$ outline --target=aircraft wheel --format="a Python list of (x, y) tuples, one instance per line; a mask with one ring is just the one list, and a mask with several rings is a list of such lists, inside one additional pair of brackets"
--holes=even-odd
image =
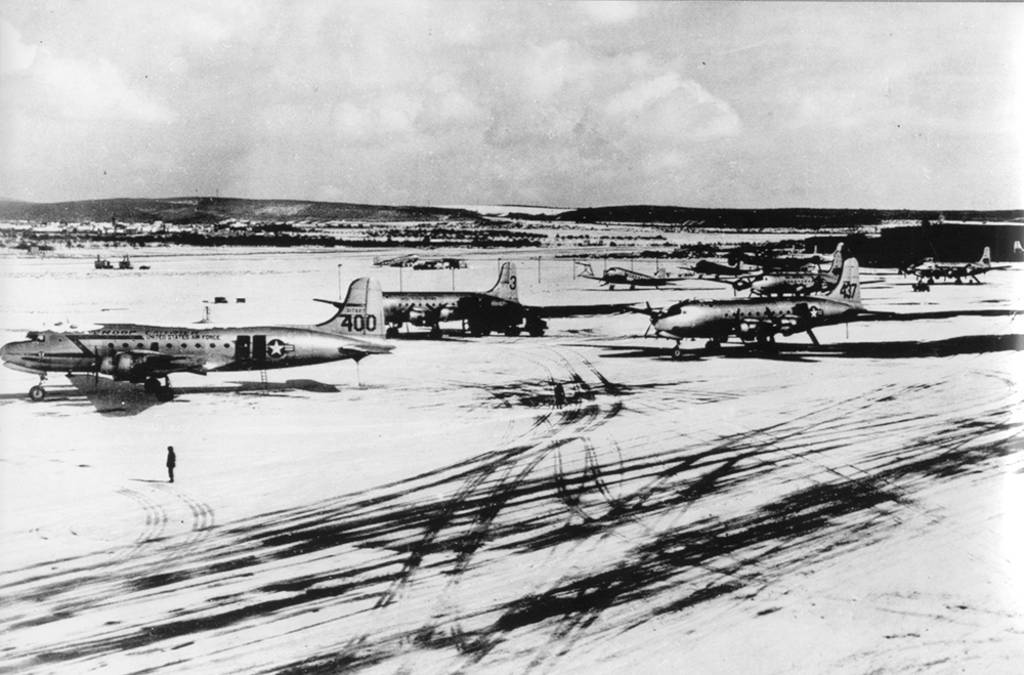
[(671, 351), (671, 356), (673, 360), (681, 360), (683, 356), (683, 351), (680, 346), (676, 345)]
[(543, 336), (545, 331), (544, 327), (540, 326), (535, 326), (528, 329), (528, 332), (531, 337), (539, 337)]
[(174, 393), (170, 386), (161, 386), (156, 392), (156, 397), (158, 401), (165, 402), (171, 401), (174, 397)]
[(431, 328), (429, 333), (430, 337), (435, 338), (439, 338), (443, 335), (439, 325), (435, 324)]
[(712, 353), (719, 351), (721, 345), (717, 340), (709, 339), (705, 344), (705, 350)]
[(41, 386), (37, 385), (30, 388), (28, 395), (29, 394), (30, 401), (37, 402), (44, 400), (46, 396), (46, 390)]
[(160, 389), (162, 385), (156, 378), (146, 378), (144, 385), (144, 391), (147, 393), (157, 393)]
[(513, 337), (519, 336), (521, 333), (521, 328), (516, 325), (510, 325), (505, 327), (504, 333), (506, 336)]
[(393, 325), (389, 325), (386, 330), (385, 337), (390, 338), (394, 338), (398, 336), (399, 332), (399, 328)]

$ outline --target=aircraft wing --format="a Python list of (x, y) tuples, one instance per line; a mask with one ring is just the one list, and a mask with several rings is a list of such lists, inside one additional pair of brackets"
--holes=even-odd
[(178, 355), (164, 354), (147, 350), (133, 350), (126, 352), (122, 352), (119, 356), (128, 356), (135, 362), (134, 367), (136, 372), (158, 377), (177, 372), (189, 372), (203, 375), (224, 365), (223, 363), (213, 363), (198, 355)]

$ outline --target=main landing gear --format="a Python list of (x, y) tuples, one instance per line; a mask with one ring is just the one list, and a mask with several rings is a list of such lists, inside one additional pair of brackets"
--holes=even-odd
[(157, 377), (151, 377), (146, 379), (144, 385), (144, 390), (148, 393), (155, 394), (158, 401), (165, 402), (172, 400), (175, 395), (170, 384), (169, 377), (165, 376), (162, 383)]
[[(709, 354), (719, 353), (721, 350), (723, 338), (709, 338), (704, 345), (704, 353)], [(679, 360), (683, 359), (686, 353), (681, 346), (681, 341), (678, 340), (670, 352), (672, 360)]]

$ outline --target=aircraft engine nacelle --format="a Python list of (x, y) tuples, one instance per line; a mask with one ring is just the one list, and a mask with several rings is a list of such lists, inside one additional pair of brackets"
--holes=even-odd
[(99, 367), (99, 372), (103, 374), (110, 375), (115, 379), (130, 379), (136, 370), (145, 360), (128, 353), (119, 353), (112, 356), (106, 356), (101, 359)]
[(408, 321), (414, 325), (421, 326), (427, 323), (426, 313), (420, 310), (414, 309), (410, 309), (408, 316)]
[(454, 308), (448, 307), (442, 307), (438, 312), (438, 316), (437, 321), (443, 321), (450, 320), (455, 314)]
[(746, 336), (753, 336), (757, 334), (759, 328), (760, 322), (750, 319), (744, 319), (739, 325), (738, 332), (741, 337)]

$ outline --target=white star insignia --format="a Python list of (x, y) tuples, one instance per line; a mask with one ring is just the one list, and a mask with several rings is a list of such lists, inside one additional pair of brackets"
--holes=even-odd
[(287, 348), (291, 345), (287, 345), (282, 341), (278, 339), (273, 339), (267, 345), (267, 353), (270, 358), (281, 358), (287, 351), (291, 351)]

